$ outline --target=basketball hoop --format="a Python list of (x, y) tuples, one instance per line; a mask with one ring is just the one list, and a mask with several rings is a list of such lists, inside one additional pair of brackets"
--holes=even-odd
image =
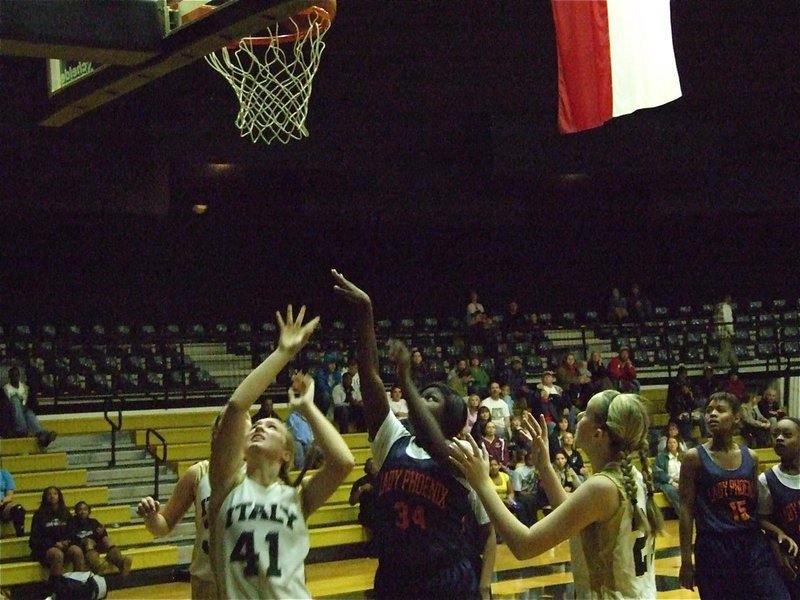
[(325, 45), (323, 39), (336, 15), (336, 0), (317, 0), (314, 5), (286, 20), (277, 22), (257, 37), (247, 37), (207, 56), (206, 61), (225, 78), (235, 91), (240, 107), (235, 123), (242, 137), (249, 137), (253, 143), (262, 141), (268, 144), (275, 140), (285, 144), (294, 139), (299, 140), (309, 135), (305, 125), (313, 78), (316, 74)]

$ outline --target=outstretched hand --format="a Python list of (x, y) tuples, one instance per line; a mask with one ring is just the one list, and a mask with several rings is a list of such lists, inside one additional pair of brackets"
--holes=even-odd
[(524, 414), (524, 427), (522, 431), (526, 438), (530, 439), (532, 443), (531, 448), (536, 469), (541, 472), (549, 462), (549, 439), (547, 434), (548, 430), (546, 421), (544, 415), (539, 415), (538, 422), (531, 413)]
[(344, 297), (348, 301), (358, 305), (366, 306), (371, 304), (371, 300), (368, 294), (347, 279), (339, 272), (335, 269), (331, 269), (331, 273), (336, 283), (333, 290), (338, 294)]
[(280, 330), (279, 347), (293, 356), (297, 354), (305, 345), (321, 319), (317, 316), (303, 326), (306, 309), (305, 305), (301, 307), (296, 319), (294, 318), (292, 305), (288, 305), (286, 313), (286, 319), (283, 318), (280, 312), (276, 312), (276, 317)]
[(139, 502), (137, 506), (137, 513), (140, 517), (147, 518), (152, 516), (158, 513), (160, 508), (160, 503), (156, 500), (149, 496), (147, 497), (143, 497)]
[(291, 384), (288, 390), (289, 402), (291, 408), (295, 409), (299, 409), (305, 406), (309, 406), (313, 404), (314, 396), (314, 380), (311, 376), (298, 373), (293, 376)]
[(473, 488), (477, 487), (480, 483), (489, 479), (489, 456), (484, 444), (480, 448), (474, 439), (470, 434), (466, 434), (466, 438), (472, 448), (465, 449), (462, 441), (455, 438), (450, 445), (449, 458), (450, 462), (465, 476), (469, 483)]
[(395, 339), (390, 339), (387, 343), (389, 358), (395, 365), (398, 371), (404, 370), (410, 368), (411, 354), (408, 348), (402, 341)]

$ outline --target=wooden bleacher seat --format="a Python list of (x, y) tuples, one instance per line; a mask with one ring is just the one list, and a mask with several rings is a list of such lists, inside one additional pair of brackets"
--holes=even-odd
[(15, 485), (15, 493), (31, 491), (42, 491), (47, 487), (51, 485), (56, 485), (60, 488), (75, 488), (86, 485), (88, 473), (86, 469), (63, 469), (65, 470), (47, 471), (28, 473), (13, 474)]
[[(107, 505), (109, 496), (108, 487), (97, 487), (61, 488), (66, 506), (70, 508), (78, 502), (82, 500), (87, 502), (91, 507)], [(28, 511), (35, 511), (39, 506), (41, 502), (42, 490), (30, 492), (15, 493), (14, 500), (21, 505)]]
[(0, 457), (0, 466), (14, 475), (38, 471), (48, 471), (63, 470), (67, 468), (67, 458), (66, 453), (62, 452), (57, 453), (35, 454), (12, 456), (6, 456), (4, 455)]

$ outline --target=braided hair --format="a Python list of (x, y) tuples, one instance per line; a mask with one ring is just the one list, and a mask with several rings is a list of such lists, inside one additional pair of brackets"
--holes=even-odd
[[(626, 497), (632, 504), (635, 526), (643, 525), (642, 520), (646, 518), (653, 533), (660, 533), (663, 529), (663, 516), (654, 501), (654, 483), (649, 461), (648, 427), (649, 421), (645, 398), (635, 394), (621, 394), (613, 390), (608, 390), (596, 395), (599, 399), (599, 408), (598, 417), (605, 415), (604, 427), (608, 433), (613, 449), (617, 449), (617, 459), (620, 465)], [(641, 466), (641, 471), (646, 490), (646, 507), (638, 506), (636, 485), (630, 455), (637, 451)]]

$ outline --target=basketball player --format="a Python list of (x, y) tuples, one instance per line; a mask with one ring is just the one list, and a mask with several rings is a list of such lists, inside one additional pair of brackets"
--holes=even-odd
[(295, 320), (291, 304), (287, 310), (286, 321), (278, 312), (277, 317), (280, 333), (278, 348), (247, 376), (234, 392), (224, 408), (217, 439), (212, 447), (209, 474), (211, 485), (210, 517), (211, 529), (210, 556), (220, 598), (311, 598), (305, 584), (304, 562), (309, 550), (308, 517), (333, 494), (354, 466), (354, 458), (343, 438), (314, 404), (314, 385), (312, 377), (295, 375), (289, 393), (290, 406), (307, 420), (324, 457), (322, 467), (296, 487), (289, 485), (287, 477), (294, 451), (292, 437), (285, 425), (276, 418), (263, 418), (251, 424), (249, 409), (287, 364), (303, 347), (319, 321), (318, 316), (304, 326), (305, 307), (301, 308)]

